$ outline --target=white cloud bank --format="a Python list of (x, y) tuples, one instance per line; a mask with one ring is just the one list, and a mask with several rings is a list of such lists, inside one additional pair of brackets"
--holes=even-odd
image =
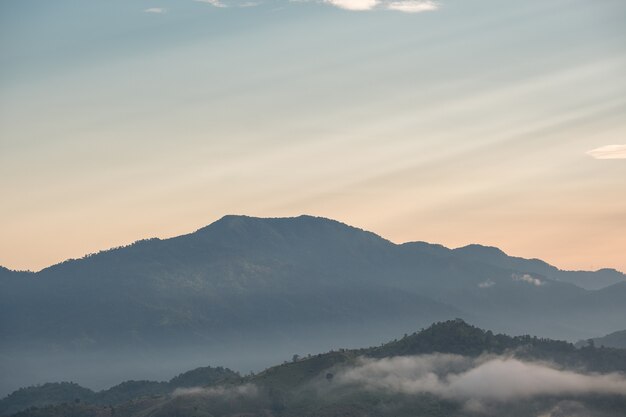
[(451, 399), (465, 401), (471, 405), (478, 401), (505, 402), (539, 396), (598, 394), (626, 395), (626, 378), (620, 374), (585, 374), (558, 369), (542, 363), (528, 362), (509, 357), (497, 356), (486, 356), (474, 359), (456, 355), (442, 354), (376, 359), (361, 358), (358, 365), (337, 374), (335, 380), (341, 384), (377, 391), (406, 394), (428, 393)]
[(588, 151), (587, 154), (596, 159), (626, 159), (626, 145), (607, 145)]
[(166, 13), (167, 10), (164, 8), (159, 8), (155, 7), (153, 8), (148, 8), (144, 10), (145, 13), (160, 14)]

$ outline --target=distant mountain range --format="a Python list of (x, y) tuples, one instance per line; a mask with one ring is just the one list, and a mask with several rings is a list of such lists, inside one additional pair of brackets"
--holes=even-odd
[[(419, 242), (398, 245), (369, 232), (327, 219), (308, 216), (293, 218), (257, 218), (241, 216), (227, 216), (191, 234), (163, 240), (151, 239), (52, 266), (36, 273), (0, 269), (0, 371), (5, 370), (0, 386), (0, 392), (43, 380), (70, 369), (60, 363), (72, 360), (76, 378), (80, 379), (81, 361), (103, 364), (102, 379), (110, 372), (110, 380), (92, 381), (95, 385), (121, 379), (115, 369), (131, 372), (141, 361), (162, 363), (173, 368), (193, 365), (209, 353), (227, 366), (258, 368), (297, 352), (323, 351), (338, 346), (356, 346), (377, 343), (435, 321), (461, 317), (495, 330), (578, 340), (623, 328), (626, 316), (626, 277), (618, 271), (574, 272), (562, 271), (542, 261), (510, 257), (495, 248), (473, 245), (457, 249)], [(235, 362), (235, 357), (258, 358), (248, 363)], [(185, 349), (185, 355), (171, 354)]]

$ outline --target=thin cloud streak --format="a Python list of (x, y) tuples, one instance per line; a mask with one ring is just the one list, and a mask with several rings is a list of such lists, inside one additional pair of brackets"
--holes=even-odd
[(229, 6), (219, 1), (221, 0), (194, 0), (194, 1), (202, 3), (206, 3), (211, 5), (215, 7), (222, 8), (226, 8)]
[(354, 11), (362, 11), (371, 10), (378, 5), (378, 0), (326, 0), (327, 3), (342, 9)]
[[(386, 10), (407, 13), (417, 13), (436, 10), (440, 7), (437, 2), (430, 0), (401, 0), (397, 1), (383, 0), (321, 0), (321, 2), (344, 10), (353, 11), (382, 11)], [(259, 6), (261, 2), (250, 1), (242, 3), (235, 2), (226, 4), (219, 0), (193, 0), (197, 2), (205, 3), (218, 8), (227, 8), (232, 7), (241, 8)], [(315, 0), (288, 0), (289, 3), (293, 4), (310, 2)]]
[(324, 2), (331, 5), (345, 10), (358, 11), (381, 10), (388, 10), (409, 13), (416, 13), (437, 10), (439, 6), (436, 2), (429, 0), (409, 0), (391, 1), (369, 0), (324, 0)]
[(163, 14), (167, 12), (167, 9), (163, 8), (159, 8), (155, 7), (156, 8), (148, 8), (144, 10), (145, 13), (158, 14)]
[(188, 396), (220, 397), (230, 399), (235, 399), (239, 397), (252, 397), (258, 395), (258, 388), (252, 384), (246, 384), (238, 386), (230, 387), (226, 386), (208, 387), (201, 387), (179, 388), (175, 389), (172, 394), (173, 397)]
[(587, 152), (587, 154), (595, 159), (626, 159), (626, 145), (607, 145), (597, 148), (593, 149)]
[(408, 13), (417, 13), (429, 11), (433, 11), (438, 9), (438, 4), (432, 1), (424, 1), (407, 0), (403, 1), (395, 1), (388, 4), (387, 7), (390, 10), (398, 11)]

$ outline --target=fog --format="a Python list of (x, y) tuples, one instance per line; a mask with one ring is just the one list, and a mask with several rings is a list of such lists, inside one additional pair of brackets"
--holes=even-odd
[[(429, 322), (420, 320), (383, 326), (380, 322), (353, 324), (348, 332), (341, 326), (309, 327), (294, 335), (269, 335), (250, 333), (236, 341), (175, 345), (170, 346), (110, 347), (88, 350), (51, 349), (47, 347), (37, 348), (17, 346), (0, 350), (0, 399), (21, 387), (51, 382), (72, 381), (96, 391), (116, 385), (126, 380), (146, 380), (166, 381), (179, 374), (203, 366), (224, 366), (241, 373), (258, 372), (292, 358), (293, 354), (305, 355), (341, 348), (354, 348), (379, 344), (420, 326), (426, 326)], [(382, 330), (373, 335), (370, 325)]]
[(181, 373), (203, 366), (224, 366), (243, 373), (259, 370), (283, 361), (293, 354), (292, 350), (278, 352), (267, 349), (259, 348), (256, 355), (252, 355), (248, 352), (239, 350), (235, 347), (231, 349), (206, 349), (199, 346), (167, 349), (146, 349), (142, 351), (135, 349), (123, 349), (88, 352), (54, 352), (33, 350), (0, 355), (0, 399), (21, 387), (52, 382), (71, 381), (96, 391), (109, 388), (127, 380), (143, 380), (166, 381)]
[(626, 395), (626, 379), (624, 375), (616, 373), (608, 374), (588, 374), (560, 369), (550, 364), (535, 362), (528, 362), (505, 356), (482, 356), (478, 358), (469, 358), (456, 355), (442, 354), (377, 359), (360, 358), (357, 366), (339, 372), (334, 379), (341, 385), (360, 387), (367, 390), (384, 391), (406, 394), (431, 393), (446, 398), (463, 401), (474, 400), (483, 400), (501, 402), (524, 399), (537, 396), (603, 394)]

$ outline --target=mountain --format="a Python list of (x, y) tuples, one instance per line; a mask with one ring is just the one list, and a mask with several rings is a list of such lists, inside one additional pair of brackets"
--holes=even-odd
[(604, 347), (613, 348), (626, 349), (626, 330), (623, 330), (614, 332), (602, 337), (593, 338), (583, 341), (578, 342), (576, 346), (585, 346), (589, 344), (589, 340), (592, 340), (594, 345), (598, 347)]
[(123, 377), (160, 378), (203, 363), (208, 355), (224, 365), (246, 372), (289, 358), (293, 354), (378, 343), (434, 321), (460, 317), (497, 330), (577, 340), (622, 328), (626, 310), (624, 283), (593, 292), (567, 282), (568, 272), (560, 271), (557, 277), (530, 267), (536, 262), (510, 258), (495, 249), (468, 247), (454, 250), (421, 242), (398, 245), (369, 232), (327, 219), (308, 216), (266, 219), (241, 216), (227, 216), (191, 234), (163, 240), (151, 239), (52, 266), (36, 273), (0, 270), (0, 393), (52, 379), (72, 379), (99, 389)]
[(21, 388), (0, 400), (0, 415), (5, 416), (34, 407), (42, 407), (67, 403), (84, 403), (98, 405), (116, 405), (142, 397), (151, 397), (170, 394), (174, 389), (202, 386), (216, 385), (234, 383), (239, 383), (242, 379), (239, 374), (229, 369), (220, 367), (202, 367), (181, 374), (173, 378), (169, 382), (139, 381), (132, 380), (123, 382), (100, 392), (94, 392), (75, 383), (66, 382), (56, 383), (47, 383), (40, 385)]
[(8, 415), (34, 407), (44, 407), (48, 405), (75, 402), (93, 402), (94, 392), (75, 383), (65, 382), (60, 383), (48, 383), (19, 389), (0, 401), (0, 415)]
[[(376, 347), (349, 350), (343, 349), (301, 358), (243, 377), (223, 368), (199, 368), (166, 382), (128, 381), (98, 394), (69, 382), (22, 389), (0, 401), (0, 410), (22, 410), (15, 417), (98, 416), (138, 417), (143, 416), (262, 416), (266, 417), (317, 416), (454, 416), (458, 417), (504, 415), (523, 417), (542, 415), (563, 415), (597, 417), (617, 416), (626, 404), (626, 380), (615, 372), (626, 372), (626, 350), (584, 347), (578, 349), (568, 342), (527, 336), (510, 336), (483, 330), (458, 319), (436, 323), (426, 329)], [(52, 398), (48, 392), (66, 390), (68, 395)], [(178, 383), (184, 380), (193, 383), (193, 387), (180, 389)], [(115, 390), (119, 396), (106, 398), (106, 393)], [(526, 377), (537, 389), (525, 385)], [(465, 389), (471, 394), (471, 398), (465, 398)]]
[(626, 281), (626, 275), (614, 269), (605, 268), (594, 272), (584, 271), (567, 271), (561, 270), (539, 259), (528, 259), (509, 256), (497, 248), (473, 244), (452, 250), (458, 255), (466, 259), (480, 262), (509, 269), (536, 274), (557, 281), (566, 282), (591, 290), (595, 290)]

